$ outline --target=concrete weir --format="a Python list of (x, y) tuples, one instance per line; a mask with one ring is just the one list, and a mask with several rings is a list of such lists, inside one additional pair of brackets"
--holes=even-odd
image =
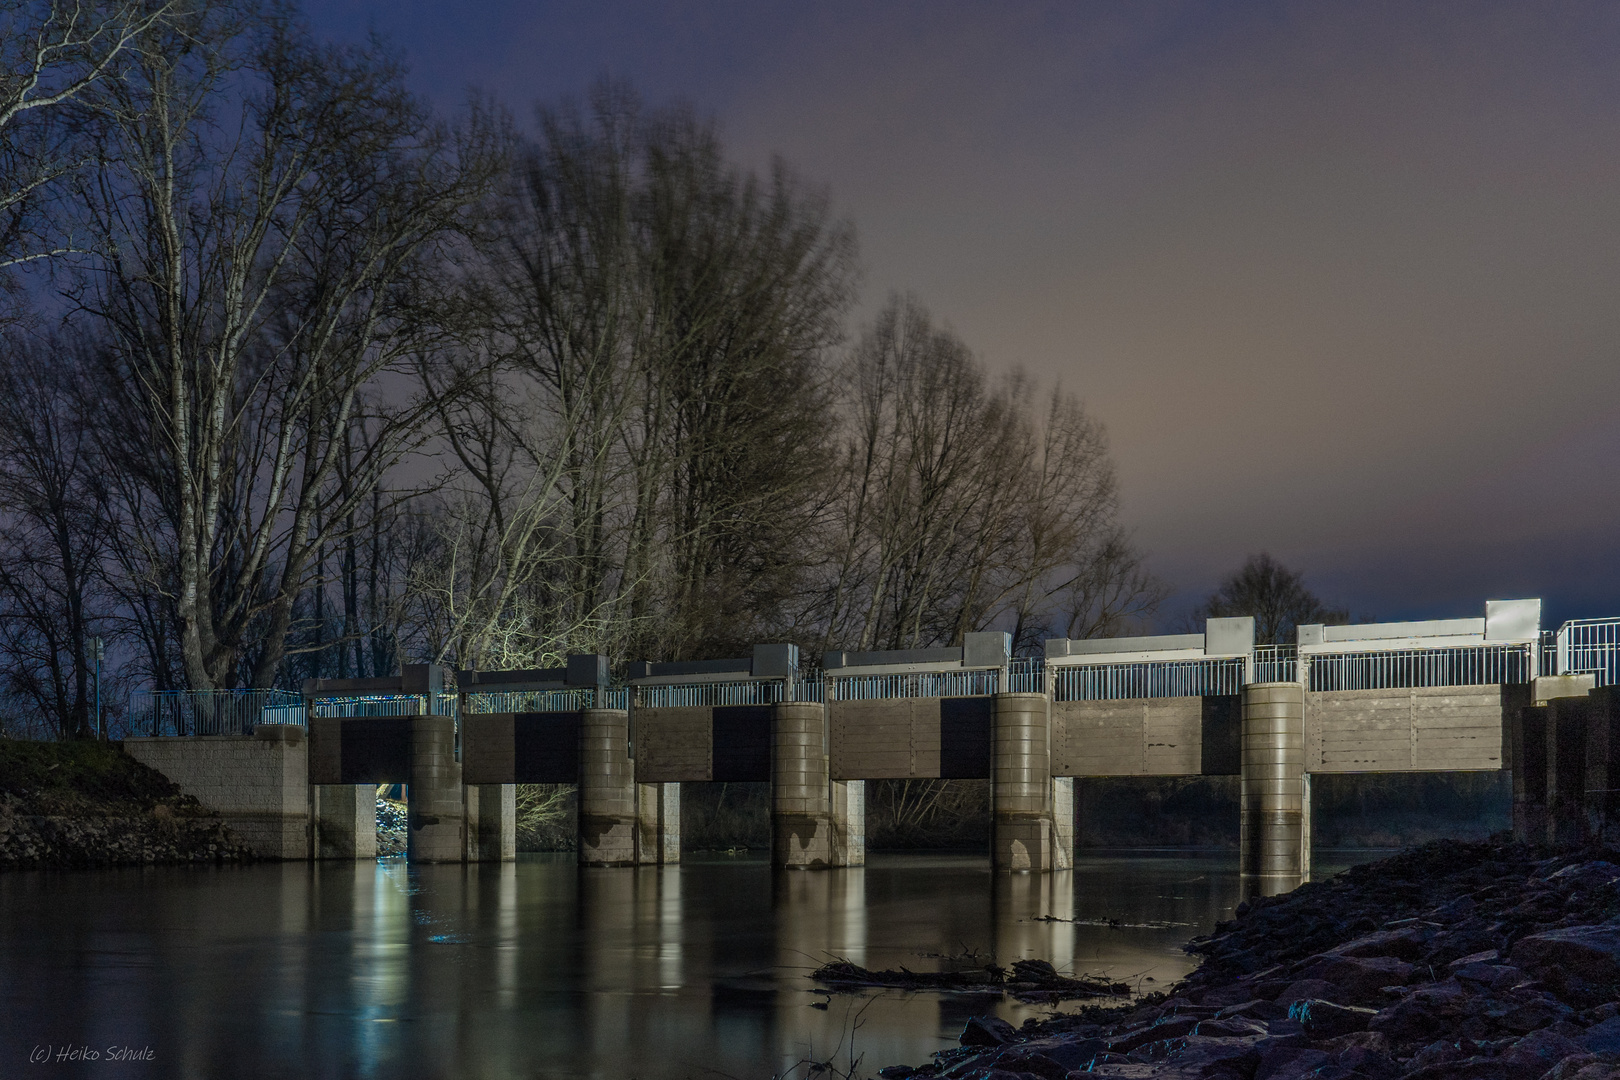
[[(623, 686), (612, 687), (607, 656), (571, 654), (560, 668), (484, 672), (411, 665), (394, 679), (312, 680), (305, 685), (304, 727), (263, 724), (245, 735), (128, 740), (127, 748), (222, 814), (263, 856), (285, 858), (363, 858), (371, 851), (370, 783), (409, 784), (409, 857), (423, 861), (495, 861), (515, 858), (515, 784), (578, 784), (578, 862), (587, 866), (665, 865), (680, 860), (682, 783), (770, 783), (771, 861), (780, 870), (821, 870), (864, 865), (866, 780), (989, 781), (991, 864), (996, 871), (1040, 874), (1074, 867), (1076, 780), (1116, 777), (1238, 777), (1241, 874), (1249, 892), (1289, 890), (1310, 876), (1312, 775), (1512, 770), (1515, 833), (1536, 840), (1614, 839), (1620, 832), (1620, 703), (1605, 656), (1620, 655), (1620, 620), (1584, 620), (1548, 636), (1540, 628), (1540, 600), (1487, 601), (1484, 618), (1298, 628), (1294, 645), (1257, 645), (1252, 617), (1211, 618), (1200, 633), (1044, 642), (1043, 657), (1013, 657), (1009, 633), (973, 632), (951, 647), (823, 654), (819, 674), (804, 671), (794, 644), (760, 644), (748, 658), (626, 663)], [(399, 716), (360, 715), (341, 699), (416, 698)]]

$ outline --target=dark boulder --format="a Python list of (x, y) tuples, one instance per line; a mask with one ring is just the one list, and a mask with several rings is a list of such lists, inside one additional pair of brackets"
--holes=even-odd
[(959, 1044), (963, 1046), (998, 1046), (1017, 1041), (1017, 1031), (1008, 1022), (996, 1017), (984, 1016), (969, 1018), (959, 1038)]
[(1376, 1014), (1374, 1009), (1342, 1005), (1319, 999), (1306, 999), (1294, 1003), (1290, 1008), (1290, 1018), (1299, 1022), (1313, 1039), (1323, 1039), (1368, 1029), (1370, 1022)]

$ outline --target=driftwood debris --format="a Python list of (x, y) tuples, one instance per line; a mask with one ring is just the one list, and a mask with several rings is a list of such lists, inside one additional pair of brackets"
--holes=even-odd
[(1059, 974), (1047, 960), (1016, 960), (1010, 970), (995, 965), (938, 972), (915, 972), (905, 968), (872, 971), (844, 960), (823, 965), (811, 975), (816, 981), (837, 991), (878, 988), (996, 996), (1009, 995), (1023, 1002), (1045, 1002), (1128, 994), (1129, 986), (1095, 977), (1071, 977)]

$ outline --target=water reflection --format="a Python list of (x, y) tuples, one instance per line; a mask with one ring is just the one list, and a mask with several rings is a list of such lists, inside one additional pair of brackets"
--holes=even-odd
[(774, 873), (761, 862), (725, 858), (663, 867), (577, 870), (566, 858), (528, 858), (516, 865), (409, 867), (400, 862), (0, 875), (0, 1075), (14, 1074), (35, 1045), (152, 1046), (155, 1065), (104, 1063), (97, 1076), (623, 1077), (770, 1076), (805, 1062), (863, 1058), (865, 1072), (890, 1062), (917, 1061), (952, 1041), (964, 1017), (991, 1009), (1017, 1023), (1037, 1008), (926, 995), (831, 996), (817, 991), (806, 975), (828, 959), (919, 970), (967, 957), (1004, 964), (1023, 957), (1050, 959), (1060, 970), (1110, 975), (1150, 990), (1191, 970), (1180, 944), (1230, 914), (1241, 893), (1234, 855), (1081, 856), (1074, 870), (1048, 875), (993, 875), (982, 858), (880, 855), (863, 869)]

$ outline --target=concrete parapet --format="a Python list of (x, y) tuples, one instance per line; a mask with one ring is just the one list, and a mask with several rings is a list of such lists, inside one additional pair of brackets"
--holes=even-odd
[(1240, 767), (1240, 869), (1243, 877), (1258, 885), (1261, 892), (1284, 891), (1296, 887), (1308, 874), (1307, 783), (1305, 769), (1304, 692), (1300, 683), (1255, 683), (1244, 687)]
[(310, 810), (313, 821), (313, 857), (319, 859), (374, 859), (377, 854), (376, 811), (376, 786), (371, 784), (352, 785), (309, 785)]
[(644, 865), (675, 864), (681, 860), (680, 783), (637, 783), (637, 823), (636, 861)]
[(464, 795), (459, 763), (455, 755), (455, 722), (453, 717), (428, 715), (409, 717), (410, 778), (408, 792), (407, 856), (411, 862), (460, 862), (466, 858)]
[(578, 803), (579, 811), (579, 864), (589, 866), (630, 866), (636, 864), (638, 819), (635, 778), (629, 754), (628, 713), (622, 710), (586, 709), (580, 713)]
[(789, 869), (826, 869), (834, 864), (825, 706), (811, 702), (790, 702), (776, 705), (772, 711), (772, 766), (771, 773), (772, 865)]
[(166, 776), (205, 807), (218, 812), (235, 835), (261, 858), (272, 859), (308, 859), (311, 853), (307, 743), (303, 728), (290, 725), (259, 725), (251, 735), (132, 738), (123, 741), (124, 752)]
[(1531, 704), (1539, 706), (1560, 698), (1584, 698), (1595, 686), (1595, 675), (1591, 673), (1540, 676), (1531, 681)]
[(516, 784), (470, 784), (465, 786), (466, 858), (467, 862), (507, 862), (516, 860)]
[(992, 803), (992, 865), (995, 870), (1041, 872), (1053, 870), (1052, 788), (1050, 770), (1050, 703), (1044, 694), (1010, 693), (994, 695), (992, 706), (991, 760), (990, 764)]

